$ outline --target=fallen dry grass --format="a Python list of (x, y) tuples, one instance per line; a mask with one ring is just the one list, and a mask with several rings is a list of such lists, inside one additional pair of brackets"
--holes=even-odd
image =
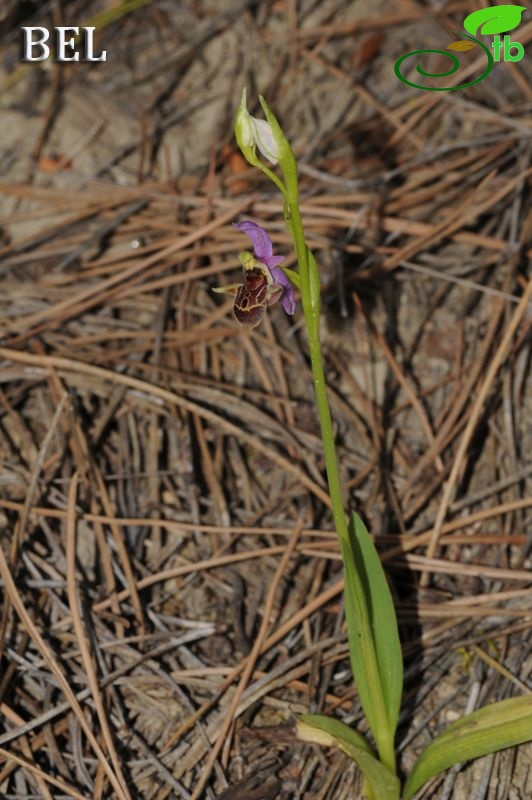
[[(235, 279), (238, 253), (248, 244), (230, 223), (245, 214), (264, 223), (289, 267), (294, 264), (278, 198), (234, 149), (231, 127), (241, 85), (263, 92), (292, 137), (301, 161), (302, 210), (308, 237), (323, 270), (323, 336), (346, 502), (366, 518), (394, 587), (405, 653), (406, 687), (399, 746), (405, 770), (428, 740), (459, 712), (530, 689), (532, 592), (529, 568), (531, 516), (530, 280), (526, 271), (532, 252), (530, 87), (526, 63), (498, 64), (486, 81), (468, 90), (444, 94), (409, 90), (393, 76), (393, 63), (404, 51), (441, 44), (472, 8), (461, 2), (425, 5), (377, 3), (369, 14), (361, 2), (294, 2), (170, 5), (156, 0), (102, 29), (97, 44), (114, 54), (110, 63), (18, 68), (15, 41), (20, 24), (78, 24), (111, 4), (84, 1), (34, 12), (15, 0), (2, 13), (4, 70), (0, 202), (0, 511), (2, 524), (0, 650), (0, 792), (4, 798), (178, 798), (343, 800), (360, 792), (359, 778), (343, 756), (297, 743), (293, 715), (308, 710), (329, 712), (364, 728), (349, 671), (342, 602), (342, 573), (328, 502), (306, 347), (300, 324), (275, 307), (252, 336), (237, 328), (228, 303), (210, 288)], [(420, 798), (514, 798), (532, 795), (528, 747), (521, 747), (438, 777)], [(526, 46), (532, 26), (525, 18), (518, 39)]]

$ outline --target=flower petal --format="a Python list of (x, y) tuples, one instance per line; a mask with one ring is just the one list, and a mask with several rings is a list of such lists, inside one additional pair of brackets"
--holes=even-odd
[(283, 293), (280, 299), (281, 304), (285, 312), (290, 315), (294, 315), (296, 308), (296, 304), (294, 292), (294, 288), (290, 280), (280, 268), (274, 265), (270, 270), (275, 283), (283, 287)]
[(271, 241), (265, 230), (255, 223), (250, 220), (244, 220), (239, 223), (234, 223), (234, 227), (248, 236), (252, 243), (255, 257), (263, 263), (269, 266), (268, 261), (273, 255), (273, 246)]
[(285, 256), (275, 256), (273, 255), (263, 260), (262, 264), (263, 263), (271, 270), (276, 267), (285, 260)]
[(255, 143), (262, 155), (274, 166), (278, 163), (279, 156), (277, 143), (270, 125), (267, 121), (250, 116), (249, 117)]

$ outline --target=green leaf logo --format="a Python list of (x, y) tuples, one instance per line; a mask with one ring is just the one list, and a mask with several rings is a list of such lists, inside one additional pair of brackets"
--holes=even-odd
[(493, 35), (506, 32), (512, 30), (520, 24), (522, 12), (526, 10), (526, 6), (510, 5), (502, 5), (478, 10), (468, 15), (464, 21), (464, 29), (474, 36), (478, 33), (485, 35)]

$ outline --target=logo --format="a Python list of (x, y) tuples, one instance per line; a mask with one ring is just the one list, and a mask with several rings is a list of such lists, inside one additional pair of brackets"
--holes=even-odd
[[(53, 29), (55, 34), (56, 53), (54, 60), (59, 62), (80, 61), (80, 54), (75, 47), (80, 43), (81, 57), (82, 61), (106, 61), (107, 55), (105, 50), (97, 56), (94, 52), (93, 35), (96, 27), (87, 27), (81, 28), (74, 26), (59, 26)], [(46, 28), (37, 26), (31, 27), (23, 25), (22, 56), (21, 60), (25, 62), (40, 62), (46, 60), (50, 55), (50, 48), (47, 42), (50, 37), (50, 33)], [(33, 37), (34, 33), (38, 34), (38, 38), (34, 41)], [(38, 53), (33, 54), (36, 48)]]
[[(402, 56), (395, 63), (394, 70), (397, 77), (404, 83), (414, 88), (430, 91), (452, 91), (465, 88), (481, 82), (490, 73), (494, 63), (502, 60), (512, 62), (521, 60), (524, 55), (523, 44), (512, 40), (507, 33), (519, 25), (522, 13), (527, 7), (515, 5), (501, 5), (480, 9), (467, 16), (464, 22), (465, 33), (452, 31), (467, 38), (449, 44), (446, 50), (426, 49), (413, 51)], [(427, 78), (445, 78), (457, 72), (461, 65), (459, 59), (447, 50), (463, 52), (471, 50), (478, 46), (483, 50), (487, 59), (486, 67), (479, 77), (467, 82), (452, 86), (427, 86), (415, 83), (406, 78), (402, 73), (403, 62), (410, 57), (428, 53), (443, 55), (451, 60), (452, 66), (448, 71), (439, 73), (426, 72), (418, 62), (415, 68), (419, 74)], [(494, 36), (491, 48), (477, 38), (476, 34)], [(501, 40), (500, 33), (505, 34)]]

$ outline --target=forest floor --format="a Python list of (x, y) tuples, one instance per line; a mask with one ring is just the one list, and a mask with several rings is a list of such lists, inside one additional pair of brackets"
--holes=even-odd
[[(296, 714), (323, 711), (367, 731), (351, 676), (342, 601), (342, 566), (327, 499), (323, 457), (301, 310), (289, 318), (277, 304), (250, 334), (232, 316), (232, 300), (211, 288), (239, 280), (238, 254), (250, 244), (231, 224), (246, 216), (265, 227), (288, 268), (296, 265), (277, 190), (238, 154), (232, 124), (244, 85), (251, 113), (260, 116), (259, 92), (276, 113), (299, 158), (303, 224), (322, 273), (322, 336), (346, 508), (359, 512), (374, 536), (396, 601), (405, 661), (405, 695), (397, 742), (403, 774), (431, 739), (464, 711), (532, 690), (531, 468), (530, 311), (532, 96), (528, 15), (513, 34), (526, 48), (521, 62), (497, 62), (483, 82), (454, 92), (424, 91), (401, 83), (392, 67), (402, 54), (421, 49), (445, 50), (475, 6), (461, 2), (294, 0), (202, 2), (75, 0), (69, 3), (8, 0), (0, 11), (0, 587), (0, 794), (2, 798), (216, 798), (220, 800), (340, 800), (362, 796), (360, 775), (345, 755), (296, 740)], [(519, 800), (532, 797), (531, 745), (522, 745), (438, 775), (417, 798)], [(21, 63), (21, 26), (96, 26), (95, 52), (107, 51), (107, 61)], [(486, 59), (478, 48), (458, 54), (461, 66), (448, 85), (481, 73)], [(429, 71), (447, 71), (444, 55), (426, 55)]]

